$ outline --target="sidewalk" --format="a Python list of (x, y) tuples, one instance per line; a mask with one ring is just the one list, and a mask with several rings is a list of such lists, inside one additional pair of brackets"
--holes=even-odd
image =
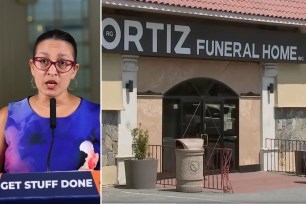
[(250, 173), (234, 173), (230, 174), (230, 179), (234, 192), (235, 193), (224, 193), (218, 190), (214, 191), (203, 189), (203, 192), (199, 193), (188, 193), (176, 192), (175, 187), (163, 188), (159, 187), (155, 189), (127, 189), (123, 186), (119, 187), (102, 187), (102, 199), (103, 203), (239, 203), (243, 204), (260, 203), (306, 203), (306, 177), (287, 175), (278, 173), (260, 172), (252, 172)]

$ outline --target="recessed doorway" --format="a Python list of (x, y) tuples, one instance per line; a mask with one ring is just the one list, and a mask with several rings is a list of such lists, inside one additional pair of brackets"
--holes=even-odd
[[(208, 147), (221, 148), (228, 148), (232, 149), (231, 169), (233, 171), (238, 170), (239, 152), (239, 120), (238, 116), (239, 98), (237, 94), (229, 87), (223, 83), (214, 79), (204, 78), (194, 78), (182, 82), (173, 87), (164, 94), (163, 103), (163, 145), (171, 145), (175, 144), (175, 139), (184, 138), (198, 138), (204, 135), (208, 135)], [(167, 157), (165, 157), (165, 162), (167, 162)]]

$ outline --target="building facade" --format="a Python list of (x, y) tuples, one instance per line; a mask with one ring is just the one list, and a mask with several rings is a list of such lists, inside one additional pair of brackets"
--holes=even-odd
[[(245, 13), (234, 5), (221, 5), (215, 4), (212, 8), (209, 2), (197, 5), (191, 1), (187, 1), (182, 5), (173, 1), (116, 1), (104, 0), (102, 4), (102, 24), (101, 28), (102, 48), (102, 114), (103, 184), (125, 184), (125, 178), (123, 161), (133, 156), (131, 147), (132, 141), (130, 130), (140, 123), (150, 131), (150, 144), (159, 145), (175, 145), (175, 139), (184, 138), (196, 138), (208, 134), (208, 145), (212, 147), (224, 147), (232, 149), (231, 170), (239, 172), (265, 170), (266, 138), (305, 139), (306, 109), (306, 98), (304, 94), (306, 90), (306, 63), (306, 14), (296, 16), (284, 7), (281, 13), (271, 10), (273, 15), (262, 13), (262, 8)], [(252, 1), (245, 1), (251, 6)]]

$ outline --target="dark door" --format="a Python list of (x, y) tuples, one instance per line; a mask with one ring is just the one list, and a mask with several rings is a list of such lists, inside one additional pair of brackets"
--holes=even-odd
[(214, 147), (223, 147), (223, 123), (224, 125), (223, 116), (223, 105), (222, 101), (218, 100), (208, 99), (182, 99), (181, 112), (182, 113), (181, 118), (182, 119), (181, 126), (181, 138), (194, 138), (201, 137), (201, 135), (205, 134), (209, 136), (209, 146)]
[(219, 148), (223, 148), (223, 122), (224, 124), (223, 117), (223, 105), (221, 101), (217, 100), (210, 99), (206, 99), (203, 103), (203, 121), (204, 119), (203, 126), (203, 133), (207, 135), (208, 137), (208, 146), (211, 147)]
[(199, 99), (182, 99), (181, 112), (182, 113), (181, 118), (181, 125), (180, 130), (181, 134), (181, 138), (199, 138), (203, 132), (203, 119), (202, 115), (203, 107), (203, 101)]
[[(237, 104), (230, 100), (225, 100), (218, 98), (213, 97), (209, 98), (199, 99), (198, 98), (192, 99), (182, 99), (181, 110), (181, 127), (180, 125), (181, 138), (200, 138), (206, 135), (208, 136), (208, 141), (207, 146), (211, 148), (228, 148), (232, 150), (231, 170), (238, 170), (236, 154), (238, 150), (238, 141), (236, 125), (237, 115)], [(207, 152), (206, 155), (209, 159), (212, 152)]]
[[(232, 148), (231, 170), (238, 170), (239, 152), (239, 120), (238, 116), (239, 98), (238, 94), (225, 84), (216, 80), (207, 78), (193, 78), (180, 83), (170, 89), (164, 94), (163, 105), (163, 145), (175, 146), (175, 139), (182, 138), (199, 138), (204, 135), (208, 135), (208, 147), (215, 148)], [(167, 153), (164, 158), (163, 162), (167, 163), (175, 157)]]

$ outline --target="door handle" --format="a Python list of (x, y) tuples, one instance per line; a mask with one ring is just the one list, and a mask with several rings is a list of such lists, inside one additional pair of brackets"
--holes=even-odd
[(204, 141), (204, 145), (202, 146), (207, 146), (208, 144), (208, 135), (206, 134), (202, 134), (200, 135), (201, 139), (205, 140)]

